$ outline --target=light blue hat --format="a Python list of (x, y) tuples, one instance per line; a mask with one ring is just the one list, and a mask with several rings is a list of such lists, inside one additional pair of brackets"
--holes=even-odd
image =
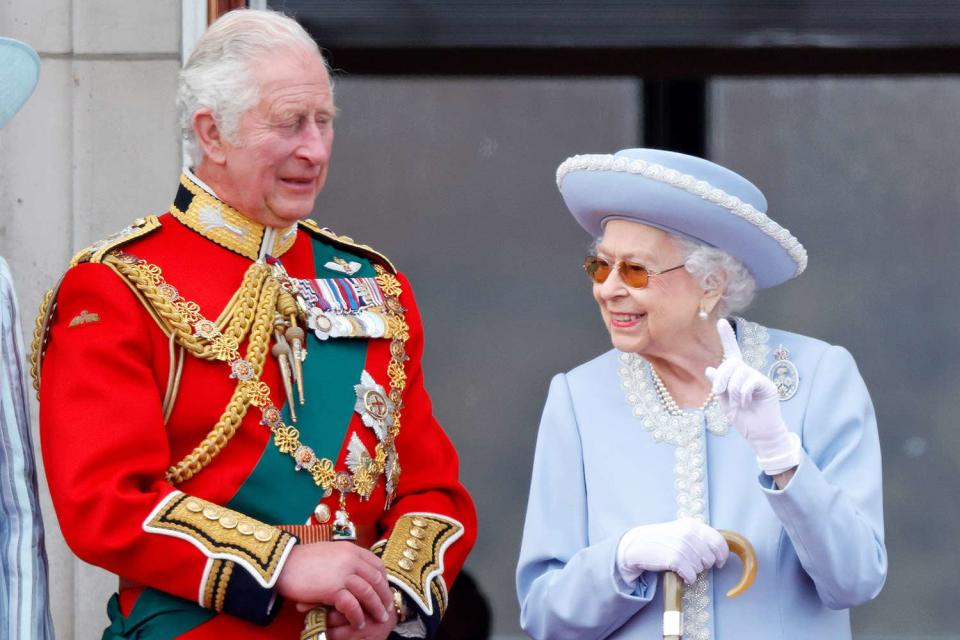
[(31, 95), (38, 81), (40, 66), (38, 55), (31, 47), (20, 41), (0, 36), (0, 128), (6, 125), (9, 120), (13, 117)]
[(753, 275), (759, 288), (774, 286), (802, 273), (807, 263), (807, 251), (791, 233), (768, 217), (766, 199), (757, 187), (737, 173), (704, 159), (670, 151), (640, 148), (622, 150), (613, 155), (578, 155), (565, 160), (557, 169), (557, 183), (565, 203), (579, 224), (594, 237), (602, 235), (603, 226), (609, 219), (627, 219), (648, 225), (719, 248), (740, 260)]

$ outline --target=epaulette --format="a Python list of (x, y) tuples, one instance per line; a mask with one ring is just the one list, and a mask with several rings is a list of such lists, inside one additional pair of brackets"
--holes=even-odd
[(367, 245), (357, 243), (351, 237), (337, 234), (328, 228), (320, 227), (315, 221), (308, 219), (304, 219), (299, 221), (300, 226), (310, 234), (332, 243), (346, 249), (351, 250), (364, 256), (384, 266), (392, 273), (397, 273), (397, 270), (387, 257)]
[(84, 262), (99, 263), (108, 252), (130, 241), (148, 234), (156, 229), (160, 228), (161, 224), (157, 216), (146, 216), (135, 220), (132, 224), (102, 240), (97, 241), (75, 254), (70, 263), (70, 268)]
[[(93, 243), (75, 254), (69, 263), (70, 269), (82, 263), (101, 263), (105, 255), (110, 251), (132, 240), (143, 236), (159, 228), (161, 224), (157, 216), (146, 216), (135, 220), (130, 225), (106, 238)], [(56, 299), (63, 277), (45, 294), (40, 306), (34, 330), (30, 360), (34, 388), (39, 396), (41, 366), (56, 308)]]

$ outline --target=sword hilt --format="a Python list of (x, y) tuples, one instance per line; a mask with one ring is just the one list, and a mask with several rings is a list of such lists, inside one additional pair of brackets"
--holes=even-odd
[(300, 636), (300, 640), (325, 640), (325, 633), (327, 626), (327, 611), (325, 607), (318, 607), (308, 611), (304, 622), (304, 626)]

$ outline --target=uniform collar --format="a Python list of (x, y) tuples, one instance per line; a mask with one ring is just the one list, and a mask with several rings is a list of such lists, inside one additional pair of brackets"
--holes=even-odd
[(295, 242), (297, 234), (296, 224), (284, 229), (268, 227), (255, 222), (218, 198), (211, 188), (198, 179), (189, 168), (185, 168), (181, 176), (178, 191), (170, 211), (175, 218), (186, 226), (219, 245), (252, 260), (261, 259), (267, 255), (280, 258)]

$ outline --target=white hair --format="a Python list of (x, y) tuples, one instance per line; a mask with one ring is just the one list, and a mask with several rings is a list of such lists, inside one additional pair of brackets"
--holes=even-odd
[(717, 307), (720, 318), (744, 310), (752, 302), (756, 289), (756, 282), (754, 277), (742, 262), (726, 252), (691, 239), (673, 236), (684, 258), (685, 268), (704, 290), (715, 290), (722, 286), (722, 292)]
[(201, 107), (210, 109), (217, 124), (226, 139), (235, 144), (240, 116), (259, 102), (259, 87), (252, 74), (252, 70), (257, 61), (277, 51), (300, 48), (316, 53), (329, 71), (329, 67), (315, 42), (299, 23), (282, 13), (274, 11), (241, 9), (228, 12), (214, 22), (199, 40), (179, 76), (177, 99), (181, 130), (192, 162), (196, 165), (202, 160), (202, 151), (196, 138), (192, 123), (193, 116)]

